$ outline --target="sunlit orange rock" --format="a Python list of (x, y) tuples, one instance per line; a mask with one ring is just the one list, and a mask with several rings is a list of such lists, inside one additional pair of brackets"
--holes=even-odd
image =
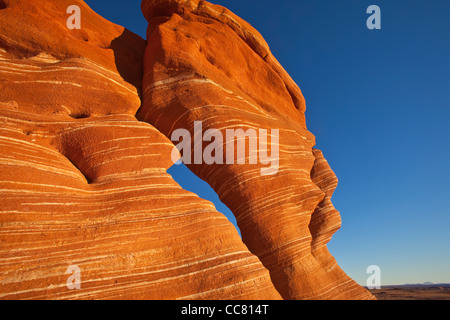
[(143, 104), (137, 115), (138, 120), (149, 122), (169, 138), (179, 128), (187, 129), (194, 136), (194, 121), (202, 121), (203, 131), (216, 128), (225, 136), (227, 129), (279, 130), (279, 167), (274, 175), (261, 175), (264, 164), (250, 164), (250, 150), (247, 146), (246, 164), (187, 164), (193, 172), (212, 186), (222, 200), (232, 211), (236, 217), (244, 242), (270, 272), (274, 286), (284, 299), (373, 299), (369, 292), (357, 284), (342, 271), (326, 248), (326, 244), (340, 225), (339, 214), (329, 201), (338, 181), (320, 152), (313, 149), (315, 138), (305, 127), (305, 101), (299, 88), (271, 53), (267, 44), (259, 33), (246, 22), (225, 8), (198, 0), (142, 0), (142, 10), (149, 23), (147, 34), (148, 41), (144, 61), (144, 75), (142, 88)]
[[(0, 299), (279, 299), (280, 295), (273, 286), (268, 271), (243, 243), (233, 225), (209, 202), (181, 188), (166, 171), (172, 165), (171, 152), (175, 145), (149, 123), (137, 121), (135, 115), (141, 104), (140, 95), (145, 41), (127, 30), (100, 17), (80, 0), (0, 0)], [(80, 30), (69, 30), (66, 26), (68, 5), (77, 5), (81, 8), (82, 26)], [(72, 282), (67, 283), (74, 265), (80, 269), (80, 288), (70, 289)]]
[[(320, 151), (313, 149), (315, 142), (305, 123), (305, 102), (300, 90), (270, 52), (269, 47), (255, 29), (225, 8), (202, 1), (146, 0), (142, 2), (143, 13), (149, 22), (148, 42), (99, 16), (80, 0), (19, 0), (0, 0), (0, 299), (371, 299), (371, 295), (343, 273), (325, 246), (340, 225), (340, 217), (330, 201), (337, 179)], [(181, 188), (166, 171), (173, 164), (171, 135), (178, 127), (194, 131), (194, 121), (201, 121), (204, 130), (250, 129), (279, 130), (279, 163), (273, 175), (262, 175), (267, 164), (207, 164), (189, 165), (191, 170), (211, 185), (236, 216), (243, 238), (243, 242), (230, 222), (209, 202)], [(68, 30), (66, 8), (75, 4), (81, 8), (81, 29)], [(74, 266), (80, 269), (80, 289), (70, 289), (67, 270)]]

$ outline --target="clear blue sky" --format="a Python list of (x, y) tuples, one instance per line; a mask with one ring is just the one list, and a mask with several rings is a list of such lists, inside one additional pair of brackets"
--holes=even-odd
[[(383, 285), (426, 282), (450, 282), (450, 169), (450, 0), (280, 0), (217, 0), (212, 3), (224, 5), (249, 22), (265, 37), (274, 54), (302, 89), (307, 101), (306, 117), (309, 130), (317, 137), (317, 147), (323, 151), (340, 181), (332, 200), (342, 217), (342, 227), (334, 236), (328, 246), (342, 268), (359, 283), (366, 285), (366, 267), (375, 263), (381, 267)], [(145, 38), (146, 22), (140, 11), (140, 1), (87, 0), (88, 4), (97, 12), (109, 20), (122, 25)], [(180, 166), (169, 171), (183, 187), (213, 201), (220, 212), (230, 215), (229, 210), (218, 201), (217, 196), (184, 167)], [(382, 30), (368, 30), (366, 8), (373, 3), (381, 8)]]

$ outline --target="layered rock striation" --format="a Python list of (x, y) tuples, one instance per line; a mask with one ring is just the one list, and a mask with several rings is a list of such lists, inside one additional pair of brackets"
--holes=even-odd
[[(0, 299), (279, 299), (280, 295), (273, 286), (268, 271), (243, 243), (233, 225), (208, 202), (181, 188), (166, 171), (172, 165), (171, 152), (175, 145), (151, 125), (137, 120), (134, 116), (140, 106), (140, 94), (145, 41), (132, 33), (99, 17), (82, 1), (63, 0), (41, 1), (1, 1), (5, 5), (0, 14)], [(67, 30), (67, 6), (76, 4), (81, 8), (82, 30)], [(70, 278), (73, 267), (79, 268), (80, 289), (73, 287)]]
[[(225, 8), (204, 1), (158, 0), (142, 0), (142, 10), (149, 23), (147, 34), (148, 41), (144, 59), (143, 104), (136, 117), (153, 125), (169, 138), (181, 127), (189, 132), (190, 136), (196, 136), (195, 123), (201, 121), (203, 131), (220, 131), (222, 136), (227, 136), (227, 130), (241, 129), (243, 132), (265, 130), (271, 135), (278, 130), (279, 163), (274, 174), (263, 175), (266, 165), (255, 161), (249, 142), (246, 147), (245, 164), (238, 163), (236, 154), (234, 163), (228, 163), (224, 151), (222, 160), (208, 166), (192, 162), (187, 165), (193, 172), (212, 186), (222, 201), (234, 212), (244, 242), (270, 272), (272, 282), (284, 299), (367, 299), (373, 297), (344, 273), (326, 248), (326, 244), (340, 225), (339, 214), (329, 200), (338, 181), (319, 151), (313, 149), (315, 138), (305, 127), (305, 100), (299, 88), (271, 53), (269, 47), (260, 34), (246, 22)], [(222, 151), (235, 142), (223, 141)], [(191, 160), (196, 157), (192, 148)]]
[[(320, 151), (313, 149), (315, 142), (305, 123), (305, 101), (299, 88), (273, 56), (261, 35), (247, 23), (226, 9), (204, 1), (143, 0), (141, 9), (149, 23), (147, 41), (97, 15), (81, 0), (46, 0), (44, 5), (38, 0), (0, 0), (0, 299), (371, 299), (371, 295), (345, 274), (328, 251), (326, 245), (340, 225), (340, 217), (330, 200), (337, 183), (336, 177)], [(279, 159), (275, 171), (263, 175), (268, 163), (251, 162), (251, 147), (246, 147), (245, 163), (236, 163), (187, 164), (192, 171), (210, 184), (235, 215), (242, 233), (242, 241), (233, 226), (211, 203), (181, 188), (166, 171), (173, 165), (174, 145), (170, 139), (175, 130), (182, 128), (193, 134), (199, 121), (204, 131), (210, 129), (225, 134), (230, 129), (265, 131), (271, 139), (278, 132)], [(67, 8), (72, 5), (81, 7), (82, 28), (71, 30), (67, 28)], [(70, 289), (67, 270), (74, 266), (80, 269), (81, 289)], [(273, 143), (265, 151), (274, 151)]]

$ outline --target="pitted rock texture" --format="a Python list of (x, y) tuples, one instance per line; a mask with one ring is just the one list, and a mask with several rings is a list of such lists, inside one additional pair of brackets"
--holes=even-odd
[[(273, 284), (284, 299), (373, 299), (372, 295), (345, 274), (325, 246), (340, 225), (340, 218), (330, 199), (338, 181), (319, 150), (313, 150), (315, 139), (305, 126), (305, 100), (299, 88), (270, 52), (269, 47), (260, 34), (246, 22), (225, 8), (198, 0), (142, 0), (142, 10), (149, 23), (147, 34), (148, 41), (144, 61), (144, 75), (142, 88), (143, 104), (137, 115), (138, 119), (152, 124), (169, 138), (176, 129), (186, 129), (194, 136), (194, 121), (202, 121), (203, 132), (212, 129), (220, 130), (225, 137), (227, 129), (279, 130), (279, 171), (273, 175), (261, 175), (262, 164), (250, 164), (250, 156), (247, 147), (246, 164), (188, 164), (189, 168), (198, 176), (209, 183), (236, 217), (244, 242), (270, 272)], [(196, 156), (192, 147), (192, 159)]]
[[(135, 118), (139, 105), (145, 41), (122, 27), (110, 23), (93, 12), (84, 2), (77, 0), (2, 0), (0, 13), (0, 299), (280, 299), (267, 270), (242, 242), (232, 224), (209, 202), (181, 188), (166, 171), (172, 165), (171, 152), (175, 145), (154, 127)], [(66, 8), (71, 5), (81, 6), (82, 30), (67, 30), (66, 25)], [(65, 273), (70, 266), (79, 266), (81, 288), (70, 290), (66, 283), (70, 275)]]

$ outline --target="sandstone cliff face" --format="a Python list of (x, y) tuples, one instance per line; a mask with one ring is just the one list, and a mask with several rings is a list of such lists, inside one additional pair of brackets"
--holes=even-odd
[[(320, 151), (314, 149), (314, 136), (305, 128), (305, 103), (300, 90), (272, 55), (265, 41), (250, 25), (224, 8), (203, 1), (143, 0), (141, 9), (149, 22), (148, 42), (98, 16), (81, 0), (47, 0), (44, 7), (39, 0), (0, 0), (0, 299), (363, 299), (373, 297), (344, 274), (327, 250), (326, 244), (340, 225), (340, 216), (329, 201), (338, 181)], [(279, 129), (280, 159), (278, 174), (261, 176), (262, 164), (189, 165), (191, 170), (211, 185), (236, 216), (243, 238), (243, 243), (234, 228), (212, 204), (181, 188), (165, 171), (173, 164), (171, 156), (174, 145), (169, 139), (174, 129), (183, 128), (193, 131), (194, 121), (202, 121), (204, 130), (238, 128)], [(68, 31), (66, 8), (77, 4), (82, 10), (82, 29)], [(81, 269), (81, 290), (69, 290), (66, 284), (68, 267), (74, 265)]]
[(189, 164), (189, 168), (201, 178), (209, 183), (235, 215), (245, 243), (253, 254), (258, 256), (269, 271), (274, 285), (284, 299), (368, 299), (373, 297), (344, 273), (326, 248), (326, 244), (340, 225), (339, 214), (329, 201), (338, 181), (320, 152), (312, 149), (315, 143), (313, 135), (307, 130), (304, 117), (305, 101), (299, 88), (272, 55), (266, 42), (254, 28), (225, 8), (204, 1), (158, 0), (142, 0), (142, 10), (149, 23), (147, 35), (148, 41), (144, 61), (143, 104), (137, 115), (138, 119), (152, 124), (168, 137), (178, 128), (188, 129), (194, 137), (194, 121), (202, 121), (203, 130), (220, 130), (225, 137), (227, 129), (252, 129), (279, 130), (279, 169), (275, 175), (261, 175), (263, 164), (250, 164), (250, 151), (247, 147), (246, 164), (215, 164), (211, 165)]
[[(108, 22), (90, 10), (82, 1), (64, 0), (40, 1), (1, 1), (0, 24), (0, 299), (279, 299), (268, 272), (257, 257), (251, 254), (232, 225), (212, 204), (181, 188), (165, 171), (172, 165), (171, 154), (174, 144), (151, 125), (138, 121), (134, 116), (140, 106), (140, 92), (145, 41), (121, 27)], [(66, 29), (67, 7), (74, 4), (80, 6), (82, 13), (82, 30)], [(68, 290), (66, 269), (70, 266), (79, 266), (81, 273), (81, 290)]]

